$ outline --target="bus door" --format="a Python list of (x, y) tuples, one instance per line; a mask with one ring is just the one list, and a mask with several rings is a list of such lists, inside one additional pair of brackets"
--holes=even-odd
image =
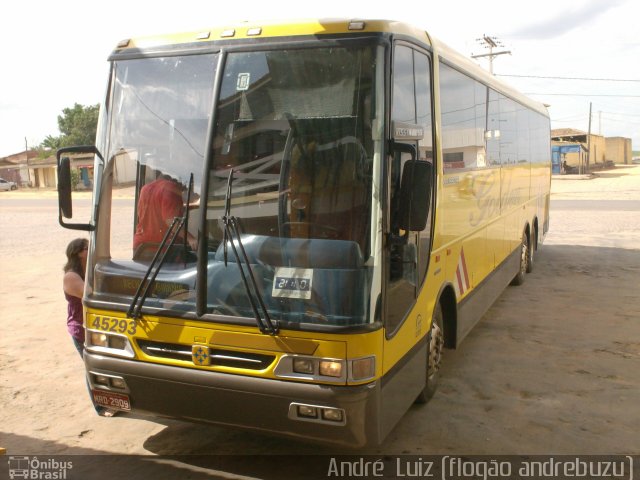
[[(429, 201), (426, 226), (420, 230), (406, 231), (400, 228), (403, 216), (407, 214), (401, 204), (401, 185), (405, 167), (411, 159), (429, 164), (430, 170), (433, 174), (432, 108), (431, 95), (431, 69), (430, 58), (427, 54), (402, 44), (397, 44), (394, 50), (392, 108), (392, 145), (387, 161), (389, 201), (388, 229), (386, 255), (386, 292), (385, 325), (387, 337), (391, 337), (401, 325), (415, 303), (417, 295), (427, 270), (431, 241), (431, 225), (433, 201)], [(430, 200), (432, 192), (427, 192)]]
[[(386, 336), (383, 369), (387, 375), (382, 392), (382, 427), (384, 435), (395, 424), (424, 388), (426, 380), (426, 342), (422, 342), (428, 330), (428, 312), (415, 308), (418, 294), (426, 273), (431, 245), (433, 194), (433, 163), (431, 81), (431, 63), (428, 55), (406, 44), (396, 43), (393, 58), (391, 133), (387, 163), (388, 213), (385, 251), (386, 283), (384, 303), (384, 320)], [(407, 212), (409, 204), (422, 210), (424, 218), (416, 223), (413, 213)], [(413, 195), (411, 201), (407, 203), (407, 195)], [(414, 188), (420, 181), (421, 188)]]

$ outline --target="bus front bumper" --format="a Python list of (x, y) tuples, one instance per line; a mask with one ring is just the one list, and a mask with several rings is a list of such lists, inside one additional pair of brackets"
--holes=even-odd
[[(84, 359), (92, 389), (127, 395), (130, 399), (131, 411), (140, 414), (251, 429), (311, 441), (337, 444), (357, 448), (380, 443), (379, 424), (379, 381), (361, 386), (333, 386), (260, 378), (155, 364), (100, 355), (84, 351)], [(95, 383), (96, 375), (123, 379), (125, 385), (118, 389)], [(340, 421), (323, 418), (323, 408), (342, 410), (344, 418)], [(303, 413), (310, 415), (316, 406), (317, 418), (299, 416), (301, 404)]]

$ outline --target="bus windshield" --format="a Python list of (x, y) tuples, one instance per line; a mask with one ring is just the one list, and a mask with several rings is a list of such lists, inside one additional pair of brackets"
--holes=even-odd
[[(234, 322), (254, 318), (251, 295), (259, 295), (271, 318), (283, 326), (361, 326), (372, 322), (380, 288), (381, 217), (380, 194), (383, 87), (383, 46), (360, 43), (313, 47), (199, 54), (116, 60), (113, 65), (112, 84), (100, 131), (107, 160), (102, 177), (90, 300), (130, 304), (143, 279), (153, 282), (143, 300), (145, 310), (176, 316), (190, 316), (196, 310), (196, 282), (206, 282), (206, 319)], [(206, 278), (198, 279), (197, 243), (206, 242)], [(237, 236), (225, 235), (224, 213), (234, 217)], [(150, 265), (156, 256), (163, 256), (158, 273), (149, 276)], [(257, 291), (249, 292), (242, 276), (253, 274)], [(181, 218), (180, 226), (167, 233), (174, 218)], [(175, 235), (174, 241), (163, 242), (164, 235)], [(245, 254), (233, 255), (234, 246)], [(228, 193), (230, 173), (234, 184)]]

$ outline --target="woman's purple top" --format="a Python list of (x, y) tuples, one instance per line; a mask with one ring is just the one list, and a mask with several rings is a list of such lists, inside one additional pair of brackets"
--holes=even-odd
[(82, 301), (80, 298), (70, 295), (65, 292), (65, 297), (68, 303), (67, 329), (70, 335), (80, 342), (84, 343), (85, 336), (83, 324), (83, 310)]

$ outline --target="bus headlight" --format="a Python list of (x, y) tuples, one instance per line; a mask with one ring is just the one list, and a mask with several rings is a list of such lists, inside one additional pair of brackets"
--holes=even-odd
[(339, 426), (345, 426), (347, 421), (347, 416), (344, 409), (335, 407), (318, 405), (312, 405), (292, 402), (289, 407), (288, 418), (299, 421), (321, 423), (326, 425)]
[(100, 331), (87, 330), (87, 350), (91, 352), (134, 358), (135, 354), (130, 342), (128, 338), (124, 335), (108, 333)]
[(94, 376), (94, 383), (98, 384), (99, 385), (106, 386), (108, 387), (110, 383), (109, 381), (109, 377), (102, 375), (97, 374), (95, 375)]
[(119, 336), (115, 336), (111, 335), (113, 336), (109, 336), (108, 343), (108, 347), (114, 349), (125, 350), (128, 342), (128, 338)]
[(298, 405), (297, 408), (299, 417), (313, 418), (317, 418), (317, 408), (313, 406), (303, 405)]
[(298, 355), (291, 355), (285, 354), (280, 359), (274, 371), (275, 375), (279, 377), (325, 381), (336, 383), (350, 382), (359, 383), (369, 381), (374, 379), (376, 374), (376, 359), (375, 355), (347, 360), (328, 358), (309, 357)]
[(314, 363), (313, 359), (297, 357), (293, 359), (293, 371), (297, 373), (308, 374), (312, 375), (314, 372)]
[(344, 418), (344, 411), (340, 409), (334, 408), (322, 408), (322, 418), (329, 421), (336, 422), (343, 422)]
[(280, 359), (273, 373), (278, 377), (323, 381), (335, 383), (346, 383), (346, 361), (341, 359), (314, 357), (298, 355), (293, 355), (285, 354)]
[(89, 338), (90, 342), (89, 341), (90, 345), (95, 346), (107, 348), (108, 346), (108, 337), (105, 333), (99, 332), (90, 332)]
[(327, 360), (321, 360), (319, 363), (319, 373), (323, 376), (338, 377), (338, 378), (342, 376), (342, 370), (343, 364), (341, 361)]

